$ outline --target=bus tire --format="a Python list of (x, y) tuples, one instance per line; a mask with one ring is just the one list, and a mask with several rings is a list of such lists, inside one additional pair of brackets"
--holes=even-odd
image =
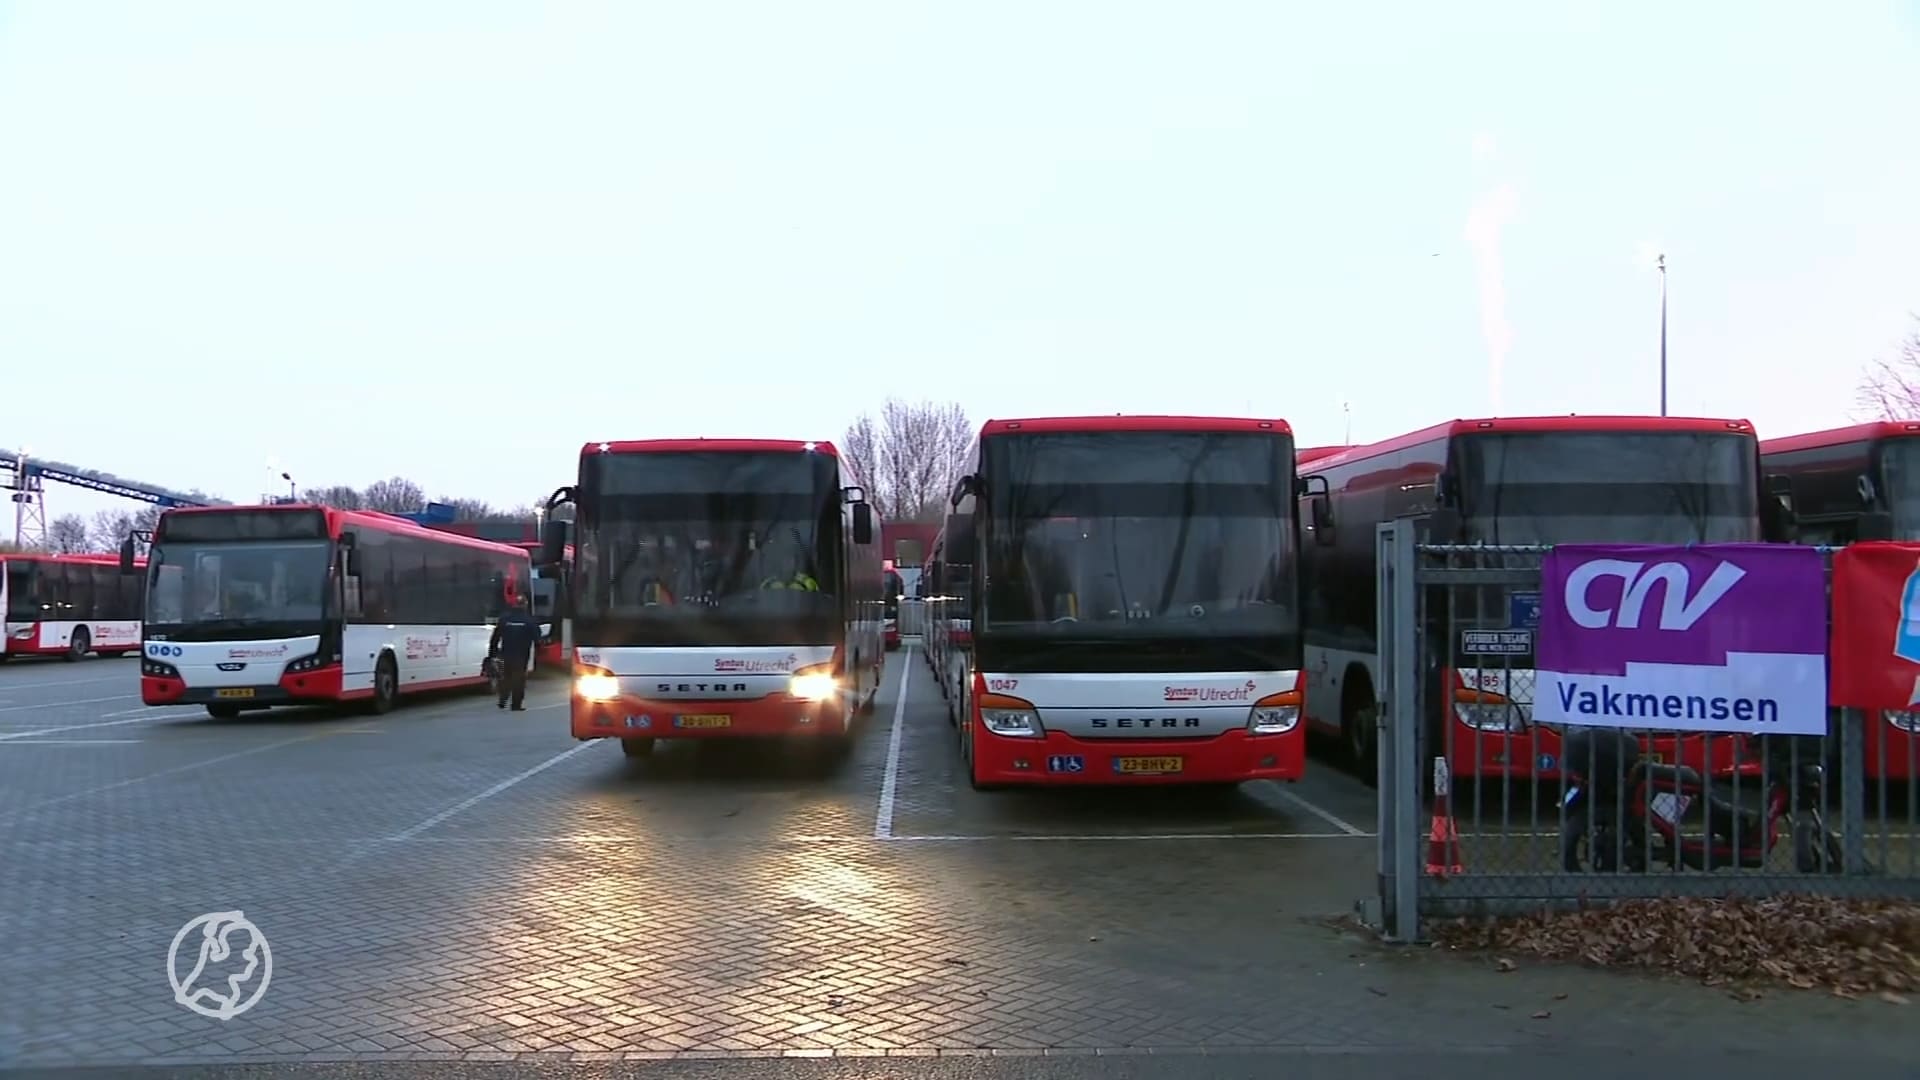
[(626, 758), (643, 758), (650, 757), (654, 751), (656, 742), (654, 737), (631, 737), (619, 739), (623, 754)]
[(83, 625), (75, 629), (70, 639), (68, 648), (62, 658), (68, 662), (75, 662), (84, 658), (91, 648), (90, 635)]
[(206, 704), (205, 709), (210, 718), (221, 720), (230, 720), (238, 718), (242, 712), (238, 705), (221, 703), (219, 704)]
[(374, 714), (385, 714), (391, 712), (397, 703), (398, 693), (397, 665), (391, 653), (383, 653), (377, 662), (374, 677), (373, 695), (370, 706)]
[(1356, 665), (1349, 669), (1342, 683), (1341, 734), (1344, 754), (1359, 778), (1370, 786), (1377, 785), (1377, 707), (1370, 679), (1364, 667)]

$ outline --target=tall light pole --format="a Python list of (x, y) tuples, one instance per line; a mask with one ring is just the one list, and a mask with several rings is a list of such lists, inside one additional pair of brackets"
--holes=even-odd
[(1668, 370), (1667, 343), (1667, 281), (1665, 256), (1661, 253), (1657, 259), (1657, 266), (1660, 276), (1660, 318), (1659, 343), (1660, 417), (1666, 417), (1668, 413), (1667, 394)]

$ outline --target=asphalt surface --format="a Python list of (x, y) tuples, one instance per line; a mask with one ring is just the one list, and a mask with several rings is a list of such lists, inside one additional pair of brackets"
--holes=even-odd
[[(900, 653), (850, 759), (836, 762), (791, 746), (665, 746), (653, 760), (629, 763), (611, 742), (576, 744), (566, 734), (561, 687), (538, 681), (524, 713), (498, 712), (484, 696), (410, 701), (386, 717), (296, 710), (216, 722), (193, 710), (141, 708), (134, 660), (0, 666), (0, 1072), (92, 1067), (179, 1077), (601, 1075), (696, 1077), (1213, 1077), (1294, 1074), (1485, 1076), (1551, 1067), (1568, 1076), (1615, 1075), (1628, 1054), (1658, 1054), (1663, 1062), (1755, 1052), (1749, 1075), (1811, 1056), (1863, 1070), (1920, 1055), (1909, 1015), (1896, 1007), (1791, 994), (1744, 1004), (1704, 987), (1545, 967), (1510, 972), (1426, 950), (1391, 950), (1330, 921), (1375, 888), (1374, 793), (1318, 763), (1300, 785), (1253, 784), (1237, 792), (975, 793), (965, 784), (942, 703), (919, 657)], [(271, 979), (252, 1009), (224, 1021), (194, 1014), (174, 1000), (168, 947), (197, 915), (242, 911), (271, 944)], [(214, 960), (195, 987), (242, 975), (238, 954)], [(197, 950), (191, 937), (171, 971), (185, 975)]]

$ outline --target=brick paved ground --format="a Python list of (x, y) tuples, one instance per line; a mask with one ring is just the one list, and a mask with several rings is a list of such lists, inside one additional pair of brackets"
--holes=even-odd
[[(1786, 996), (1743, 1005), (1704, 988), (1548, 969), (1503, 973), (1429, 954), (1386, 951), (1323, 925), (1371, 886), (1370, 798), (1358, 784), (1324, 770), (1305, 785), (1212, 798), (1160, 794), (1138, 801), (972, 793), (958, 777), (947, 724), (919, 662), (895, 663), (884, 698), (853, 759), (836, 767), (770, 748), (714, 747), (630, 766), (610, 743), (577, 748), (566, 736), (555, 687), (537, 689), (529, 713), (508, 715), (473, 697), (414, 704), (385, 717), (297, 716), (216, 723), (185, 712), (133, 711), (131, 662), (9, 666), (0, 679), (0, 1066), (526, 1056), (548, 1061), (703, 1054), (1278, 1051), (1351, 1048), (1432, 1053), (1579, 1047), (1734, 1047), (1886, 1058), (1916, 1050), (1909, 1014), (1895, 1007)], [(273, 982), (256, 1009), (226, 1023), (195, 1016), (171, 1001), (164, 960), (171, 937), (193, 915), (238, 908), (271, 940)], [(874, 840), (900, 673), (911, 667), (889, 841)]]

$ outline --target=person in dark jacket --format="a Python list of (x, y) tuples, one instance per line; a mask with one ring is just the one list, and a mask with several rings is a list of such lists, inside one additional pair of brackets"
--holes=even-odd
[(528, 668), (532, 653), (541, 635), (540, 625), (529, 612), (525, 599), (515, 601), (507, 612), (496, 622), (489, 647), (489, 657), (498, 672), (498, 708), (508, 708), (510, 698), (512, 711), (523, 711)]

